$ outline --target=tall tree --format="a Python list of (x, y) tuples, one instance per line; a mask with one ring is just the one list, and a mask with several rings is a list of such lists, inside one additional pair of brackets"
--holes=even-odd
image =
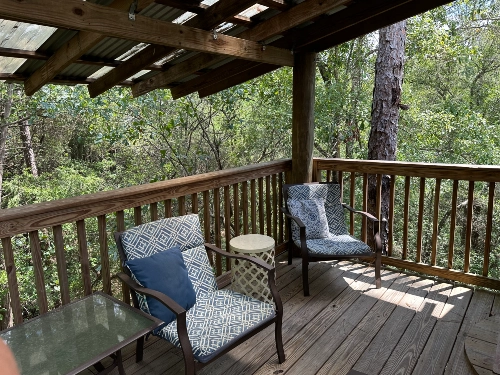
[[(399, 115), (400, 108), (406, 108), (401, 103), (401, 97), (403, 78), (404, 59), (406, 38), (406, 20), (405, 20), (379, 30), (379, 45), (375, 69), (375, 82), (373, 94), (371, 128), (368, 146), (368, 160), (387, 160), (392, 161), (396, 160), (397, 138)], [(390, 176), (383, 176), (382, 183), (382, 190), (380, 202), (380, 219), (388, 218), (389, 208)], [(369, 212), (377, 214), (376, 180), (374, 174), (369, 177), (368, 206)], [(388, 234), (384, 230), (382, 233), (384, 244)]]
[(9, 84), (7, 87), (7, 93), (2, 113), (0, 113), (0, 204), (1, 204), (3, 193), (2, 187), (3, 183), (4, 166), (6, 155), (6, 141), (8, 133), (9, 119), (11, 112), (13, 97), (13, 84)]

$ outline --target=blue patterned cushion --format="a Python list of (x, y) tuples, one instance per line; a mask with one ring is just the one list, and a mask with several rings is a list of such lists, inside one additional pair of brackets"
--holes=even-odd
[[(337, 236), (330, 234), (330, 237), (325, 239), (318, 239), (306, 240), (306, 245), (310, 255), (341, 255), (354, 256), (371, 255), (373, 250), (365, 243), (349, 235), (339, 235)], [(300, 240), (294, 240), (294, 242), (300, 249)]]
[[(216, 280), (204, 246), (204, 241), (198, 216), (194, 214), (184, 216), (164, 219), (140, 225), (125, 231), (121, 236), (121, 240), (123, 248), (128, 260), (146, 257), (172, 247), (179, 246), (182, 252), (183, 259), (187, 269), (189, 278), (194, 288), (197, 300), (200, 296), (217, 290)], [(141, 310), (150, 313), (146, 298), (142, 295), (136, 293)]]
[[(125, 263), (132, 273), (144, 287), (158, 291), (170, 297), (182, 307), (187, 310), (195, 304), (196, 300), (196, 295), (188, 275), (187, 269), (180, 251), (179, 246), (154, 254), (149, 257), (139, 258), (125, 262)], [(146, 297), (147, 301), (148, 309), (152, 315), (162, 320), (163, 322), (168, 323), (176, 319), (176, 314), (155, 298), (150, 297)]]
[[(294, 185), (289, 187), (288, 192), (288, 199), (298, 200), (313, 199), (325, 199), (325, 210), (330, 233), (334, 235), (347, 235), (348, 233), (345, 223), (344, 212), (340, 199), (340, 188), (338, 184), (329, 184)], [(292, 220), (292, 237), (294, 240), (299, 238), (299, 236), (295, 237), (293, 234), (294, 229), (298, 233), (298, 227)]]
[[(287, 204), (289, 210), (292, 215), (298, 217), (303, 222), (306, 227), (306, 239), (310, 239), (327, 238), (329, 235), (329, 229), (324, 206), (324, 199), (298, 200), (288, 199)], [(298, 234), (296, 230), (292, 233), (294, 238), (300, 238), (300, 231)], [(294, 227), (298, 229), (298, 225)]]
[[(200, 362), (208, 362), (234, 340), (238, 339), (241, 334), (248, 329), (255, 328), (275, 317), (275, 310), (273, 306), (255, 299), (230, 290), (220, 290), (198, 299), (196, 303), (186, 314), (188, 336), (190, 340), (195, 358)], [(156, 334), (180, 348), (180, 343), (177, 332), (177, 322), (173, 321)]]

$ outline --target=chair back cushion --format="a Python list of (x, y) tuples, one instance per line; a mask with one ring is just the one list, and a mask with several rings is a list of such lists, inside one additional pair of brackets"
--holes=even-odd
[[(146, 257), (164, 250), (178, 246), (181, 251), (184, 262), (186, 266), (189, 278), (194, 288), (197, 300), (200, 296), (217, 290), (217, 286), (214, 273), (209, 261), (204, 245), (204, 239), (202, 234), (198, 215), (193, 214), (183, 216), (164, 219), (140, 225), (130, 229), (122, 233), (120, 238), (127, 260), (131, 260)], [(143, 310), (147, 310), (140, 305)]]
[[(138, 258), (132, 260), (126, 261), (126, 265), (139, 283), (145, 287), (151, 289), (161, 292), (167, 295), (185, 309), (188, 310), (196, 303), (196, 295), (191, 282), (179, 247), (173, 248), (158, 252), (148, 257)], [(160, 302), (154, 298), (150, 297), (146, 297), (147, 302), (150, 314), (160, 319), (168, 324), (177, 318), (175, 314)]]
[[(338, 184), (328, 183), (324, 183), (320, 184), (299, 184), (289, 186), (287, 192), (287, 199), (300, 200), (323, 199), (325, 200), (325, 211), (328, 223), (330, 233), (334, 235), (341, 235), (348, 234), (345, 222), (344, 211), (340, 199), (340, 188)], [(300, 239), (300, 233), (298, 225), (292, 220), (292, 239), (295, 241)]]
[(287, 203), (289, 212), (300, 219), (306, 227), (306, 239), (311, 239), (328, 238), (330, 233), (324, 205), (325, 199), (298, 200), (288, 199)]

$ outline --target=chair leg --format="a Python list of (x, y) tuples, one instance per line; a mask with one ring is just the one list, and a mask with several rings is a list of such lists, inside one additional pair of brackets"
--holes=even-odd
[(136, 349), (136, 363), (137, 363), (143, 360), (144, 339), (144, 336), (143, 336), (138, 339), (137, 338)]
[(278, 360), (280, 364), (284, 362), (285, 360), (285, 355), (283, 347), (282, 334), (282, 316), (278, 314), (278, 318), (275, 324), (275, 336), (276, 346), (277, 350)]
[(302, 270), (303, 288), (304, 296), (310, 296), (309, 291), (308, 272), (308, 263), (307, 259), (303, 258), (302, 261)]
[(377, 289), (381, 288), (381, 252), (377, 252), (375, 262), (375, 269), (376, 287)]

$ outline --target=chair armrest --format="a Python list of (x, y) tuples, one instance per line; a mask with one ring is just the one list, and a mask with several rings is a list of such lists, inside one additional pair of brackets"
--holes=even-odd
[(239, 254), (233, 254), (223, 250), (219, 248), (214, 245), (207, 243), (205, 244), (206, 249), (214, 252), (228, 258), (245, 260), (250, 262), (264, 269), (269, 272), (274, 270), (274, 268), (262, 260), (255, 257), (251, 257), (247, 255)]
[(134, 291), (156, 299), (168, 308), (177, 316), (187, 313), (185, 312), (187, 311), (176, 302), (168, 296), (163, 293), (159, 292), (155, 290), (143, 287), (140, 285), (129, 276), (122, 272), (121, 272), (113, 276), (120, 279), (124, 283), (128, 285), (130, 289), (134, 290)]
[(351, 212), (362, 215), (363, 216), (370, 220), (370, 221), (377, 222), (379, 221), (379, 219), (369, 213), (364, 211), (360, 211), (356, 210), (350, 206), (345, 203), (342, 203), (342, 206)]
[(305, 230), (305, 225), (298, 217), (294, 216), (285, 208), (280, 208), (281, 212), (288, 218), (294, 220), (299, 227), (300, 228)]

